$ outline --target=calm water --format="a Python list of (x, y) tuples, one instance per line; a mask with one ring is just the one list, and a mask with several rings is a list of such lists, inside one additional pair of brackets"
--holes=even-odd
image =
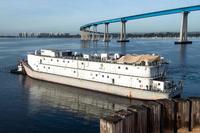
[(178, 45), (174, 45), (174, 40), (151, 40), (143, 39), (133, 40), (129, 43), (125, 44), (120, 44), (113, 40), (108, 45), (103, 42), (93, 43), (82, 43), (77, 39), (0, 39), (0, 117), (0, 133), (9, 132), (28, 132), (35, 133), (33, 132), (42, 133), (51, 132), (83, 133), (81, 132), (92, 133), (99, 132), (99, 118), (108, 114), (114, 110), (122, 109), (131, 104), (139, 103), (142, 101), (130, 100), (118, 97), (87, 91), (76, 88), (59, 85), (32, 79), (28, 77), (19, 75), (13, 75), (8, 72), (9, 68), (16, 64), (19, 59), (24, 58), (27, 52), (30, 52), (36, 49), (46, 48), (67, 49), (71, 49), (87, 53), (97, 53), (104, 52), (111, 53), (115, 52), (122, 53), (156, 53), (161, 55), (168, 59), (171, 63), (169, 69), (169, 78), (171, 79), (184, 81), (184, 91), (183, 96), (200, 96), (200, 39), (193, 40), (193, 44), (184, 46)]

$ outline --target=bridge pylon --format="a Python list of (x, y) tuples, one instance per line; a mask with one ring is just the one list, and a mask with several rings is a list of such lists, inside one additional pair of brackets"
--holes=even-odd
[(97, 29), (97, 25), (93, 25), (92, 37), (92, 41), (97, 41), (98, 40)]
[(81, 39), (82, 41), (86, 41), (90, 40), (90, 33), (85, 31), (81, 31)]
[(119, 38), (118, 42), (128, 42), (130, 41), (126, 39), (126, 21), (121, 21), (121, 27), (120, 40)]
[(109, 35), (109, 31), (108, 27), (109, 23), (105, 23), (105, 28), (103, 41), (105, 42), (109, 42), (110, 40)]
[(182, 17), (181, 25), (180, 32), (180, 36), (179, 41), (175, 42), (175, 44), (191, 44), (192, 42), (193, 41), (188, 41), (187, 36), (188, 36), (187, 31), (188, 33), (188, 16), (189, 12), (183, 12)]

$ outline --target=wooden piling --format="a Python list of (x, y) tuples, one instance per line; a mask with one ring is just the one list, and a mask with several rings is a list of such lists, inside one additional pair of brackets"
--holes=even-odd
[(191, 133), (200, 133), (200, 97), (191, 97), (189, 98), (190, 106), (190, 119), (189, 126), (189, 130), (193, 132)]
[(170, 99), (164, 99), (153, 101), (143, 101), (143, 102), (139, 104), (140, 103), (128, 107), (127, 110), (121, 110), (114, 113), (110, 116), (102, 118), (100, 121), (100, 132), (103, 133), (190, 133), (188, 132), (195, 133), (200, 133), (200, 97), (191, 97), (187, 99), (182, 98), (169, 100)]
[(158, 103), (153, 101), (148, 101), (144, 102), (144, 107), (145, 105), (148, 109), (149, 107), (149, 115), (148, 117), (150, 121), (149, 122), (149, 127), (150, 125), (149, 132), (152, 133), (160, 133), (161, 131), (161, 118), (160, 120), (161, 112), (161, 104)]
[(133, 129), (134, 131), (134, 124), (135, 124), (134, 120), (135, 118), (134, 113), (130, 112), (132, 111), (125, 110), (121, 110), (116, 112), (115, 111), (114, 115), (119, 116), (121, 119), (122, 117), (123, 123), (123, 131), (121, 132), (126, 133), (134, 133)]
[(189, 131), (189, 117), (190, 113), (189, 115), (190, 111), (189, 106), (189, 101), (185, 99), (176, 99), (174, 100), (175, 104), (175, 120), (176, 124), (175, 125), (175, 133), (188, 133)]
[(174, 114), (175, 104), (172, 100), (167, 99), (163, 99), (155, 101), (161, 104), (161, 133), (174, 133), (175, 124), (174, 120), (175, 120), (174, 116), (175, 116)]
[(133, 128), (133, 130), (134, 128), (133, 133), (149, 133), (148, 118), (148, 110), (145, 106), (141, 105), (133, 105), (129, 107), (128, 106), (128, 111), (129, 111), (133, 112), (134, 116), (134, 119), (135, 117), (133, 124), (134, 122)]
[(123, 133), (123, 122), (122, 118), (121, 118), (118, 116), (107, 116), (109, 117), (105, 117), (101, 119), (100, 120), (100, 133)]

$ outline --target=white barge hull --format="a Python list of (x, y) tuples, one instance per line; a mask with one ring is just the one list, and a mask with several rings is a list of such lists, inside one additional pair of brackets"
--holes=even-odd
[[(169, 93), (155, 92), (140, 89), (136, 89), (127, 87), (119, 86), (97, 82), (89, 81), (81, 79), (74, 78), (63, 76), (57, 75), (34, 71), (27, 63), (23, 62), (22, 63), (26, 74), (32, 78), (55, 83), (66, 85), (73, 86), (86, 89), (89, 90), (105, 93), (115, 95), (121, 96), (129, 98), (141, 99), (146, 100), (167, 99), (173, 97)], [(175, 93), (174, 96), (176, 95)]]

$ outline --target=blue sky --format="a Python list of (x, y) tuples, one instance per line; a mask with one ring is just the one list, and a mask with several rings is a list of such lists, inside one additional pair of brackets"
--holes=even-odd
[[(198, 5), (200, 4), (200, 0), (0, 0), (0, 34), (5, 34), (21, 32), (68, 32), (74, 34), (79, 33), (79, 28), (80, 26), (91, 22), (124, 16), (162, 10), (175, 8), (187, 6)], [(170, 31), (179, 31), (180, 26), (181, 14), (176, 14), (174, 15), (164, 16), (133, 21), (129, 21), (127, 24), (127, 32), (147, 32)], [(200, 31), (200, 11), (189, 13), (189, 31)], [(116, 23), (109, 26), (112, 32), (118, 32), (120, 29), (120, 23)], [(97, 29), (102, 30), (102, 25)]]

